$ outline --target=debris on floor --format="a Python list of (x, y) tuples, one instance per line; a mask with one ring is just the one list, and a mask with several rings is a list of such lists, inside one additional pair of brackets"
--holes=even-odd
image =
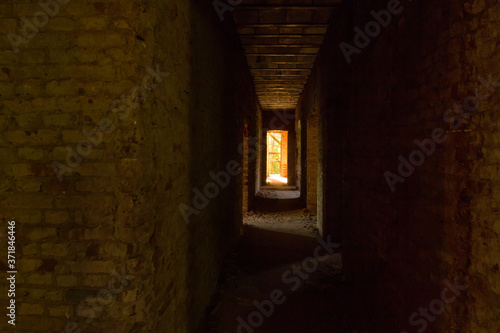
[(296, 210), (292, 211), (273, 213), (249, 212), (243, 218), (244, 224), (257, 228), (272, 230), (293, 234), (315, 237), (319, 236), (319, 235), (316, 225), (316, 216), (309, 213), (304, 212), (304, 210)]

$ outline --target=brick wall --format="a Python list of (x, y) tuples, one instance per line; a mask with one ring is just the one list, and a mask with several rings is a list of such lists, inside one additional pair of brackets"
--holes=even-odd
[(318, 115), (313, 113), (315, 110), (310, 110), (308, 114), (306, 122), (307, 126), (306, 133), (307, 139), (306, 137), (307, 152), (306, 156), (307, 160), (306, 169), (306, 192), (307, 190), (306, 207), (314, 214), (316, 214), (317, 206), (317, 194), (318, 154), (318, 140), (319, 122)]
[[(79, 329), (96, 332), (191, 332), (201, 317), (216, 285), (220, 261), (237, 234), (241, 223), (241, 174), (232, 178), (228, 186), (186, 225), (179, 209), (180, 203), (191, 204), (194, 187), (202, 189), (210, 181), (209, 172), (223, 171), (230, 160), (241, 162), (238, 146), (242, 139), (242, 118), (256, 103), (244, 57), (234, 51), (234, 37), (229, 37), (210, 4), (199, 1), (116, 2), (110, 1), (60, 1), (57, 14), (15, 53), (5, 35), (12, 31), (19, 34), (21, 17), (31, 18), (40, 8), (36, 1), (9, 1), (0, 5), (0, 165), (0, 202), (2, 229), (10, 218), (18, 222), (18, 314), (16, 332), (71, 332)], [(72, 155), (72, 172), (65, 173), (60, 183), (52, 166), (53, 160), (67, 166), (67, 146), (83, 155), (82, 162)], [(134, 276), (121, 291), (109, 292), (109, 282), (119, 283), (112, 270)], [(149, 68), (170, 74), (143, 81), (150, 72)], [(82, 316), (93, 311), (98, 316), (89, 323)], [(89, 154), (89, 146), (79, 142), (92, 139), (96, 143)], [(97, 298), (97, 307), (87, 306), (85, 302)], [(0, 330), (7, 330), (6, 320), (1, 320)], [(6, 305), (6, 294), (1, 292), (0, 301)], [(146, 83), (145, 90), (130, 90)], [(120, 100), (125, 93), (132, 97)], [(85, 129), (90, 139), (81, 134)]]
[[(360, 287), (359, 306), (364, 309), (363, 316), (373, 319), (374, 325), (356, 328), (377, 332), (416, 330), (408, 321), (411, 314), (440, 296), (444, 280), (458, 278), (469, 285), (468, 290), (460, 295), (434, 323), (428, 323), (427, 332), (494, 332), (498, 330), (499, 273), (498, 266), (500, 258), (496, 206), (498, 132), (497, 127), (500, 91), (494, 92), (462, 126), (453, 130), (442, 117), (446, 110), (474, 95), (479, 83), (478, 77), (492, 74), (494, 80), (500, 80), (498, 52), (499, 5), (497, 1), (437, 2), (402, 2), (405, 10), (392, 18), (392, 22), (347, 64), (339, 46), (341, 42), (353, 43), (354, 27), (363, 27), (372, 19), (369, 11), (387, 9), (387, 2), (346, 5), (332, 18), (333, 22), (301, 101), (301, 109), (318, 108), (327, 121), (327, 130), (323, 137), (328, 147), (323, 160), (326, 180), (325, 196), (328, 201), (324, 219), (325, 234), (342, 235), (346, 274)], [(413, 140), (431, 139), (434, 129), (446, 130), (447, 139), (402, 183), (397, 183), (393, 194), (383, 174), (388, 170), (397, 174), (399, 154), (407, 159), (417, 147)]]

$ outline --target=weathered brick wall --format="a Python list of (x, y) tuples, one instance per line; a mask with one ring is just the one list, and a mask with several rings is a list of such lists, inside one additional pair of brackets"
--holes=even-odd
[(306, 134), (306, 142), (307, 152), (306, 157), (307, 161), (306, 168), (306, 196), (306, 207), (314, 214), (316, 214), (317, 208), (317, 195), (318, 187), (317, 189), (318, 159), (318, 155), (319, 149), (318, 144), (319, 120), (317, 112), (318, 111), (313, 108), (308, 111), (306, 123), (307, 125)]
[[(316, 106), (327, 120), (327, 130), (323, 138), (328, 148), (324, 161), (327, 207), (325, 219), (325, 233), (342, 234), (346, 272), (359, 288), (361, 297), (358, 305), (366, 304), (364, 315), (375, 322), (371, 327), (357, 327), (372, 332), (403, 331), (413, 332), (422, 325), (409, 326), (409, 317), (421, 307), (428, 307), (431, 301), (440, 298), (444, 280), (458, 278), (470, 286), (433, 322), (428, 322), (427, 332), (495, 332), (499, 329), (498, 312), (500, 295), (498, 291), (499, 271), (498, 223), (496, 204), (498, 135), (497, 131), (499, 91), (493, 92), (468, 121), (462, 119), (462, 125), (454, 130), (442, 115), (456, 103), (462, 104), (468, 96), (475, 96), (479, 76), (493, 75), (493, 80), (499, 80), (498, 54), (499, 6), (498, 1), (473, 1), (401, 2), (404, 8), (359, 54), (353, 54), (351, 63), (347, 64), (339, 46), (341, 42), (353, 43), (354, 27), (364, 28), (367, 22), (373, 20), (369, 11), (387, 9), (387, 2), (347, 5), (332, 19), (333, 24), (322, 48), (312, 75), (306, 87), (301, 107), (309, 110)], [(434, 130), (440, 128), (446, 131), (447, 141), (436, 145), (436, 149), (403, 183), (397, 182), (393, 194), (384, 176), (386, 170), (398, 174), (399, 155), (407, 159), (418, 146), (413, 141), (431, 138)], [(481, 91), (488, 92), (488, 87), (483, 86)]]
[[(245, 107), (240, 111), (244, 112), (245, 122), (243, 137), (244, 150), (243, 157), (243, 212), (247, 212), (253, 209), (256, 194), (260, 188), (260, 170), (258, 166), (260, 162), (260, 157), (258, 154), (258, 133), (260, 106), (258, 101), (253, 100), (251, 106), (252, 107)], [(249, 89), (253, 89), (251, 86)]]
[(318, 204), (318, 189), (320, 192), (322, 187), (318, 188), (318, 167), (319, 149), (320, 140), (319, 136), (320, 132), (320, 119), (319, 110), (317, 106), (320, 95), (313, 92), (317, 90), (311, 86), (317, 83), (311, 80), (309, 83), (310, 94), (302, 95), (296, 109), (296, 115), (302, 118), (304, 122), (302, 130), (304, 135), (302, 144), (306, 150), (303, 167), (304, 170), (299, 171), (304, 175), (305, 190), (304, 191), (306, 206), (313, 214), (317, 214)]
[(307, 146), (306, 144), (307, 132), (305, 127), (306, 121), (306, 116), (302, 109), (302, 104), (300, 100), (295, 111), (295, 119), (296, 141), (297, 150), (296, 171), (296, 182), (297, 186), (300, 191), (300, 197), (301, 201), (305, 204), (307, 196), (307, 191), (306, 162), (307, 164), (306, 151)]
[[(179, 209), (181, 202), (192, 206), (193, 188), (203, 189), (211, 180), (209, 173), (223, 171), (231, 160), (242, 162), (238, 147), (243, 137), (242, 114), (251, 113), (256, 103), (243, 55), (234, 50), (234, 38), (229, 38), (211, 5), (200, 1), (124, 1), (60, 1), (57, 12), (15, 54), (5, 34), (12, 32), (19, 34), (21, 17), (31, 18), (41, 7), (34, 1), (11, 1), (0, 4), (0, 164), (0, 217), (4, 229), (9, 218), (18, 222), (18, 314), (16, 332), (56, 332), (80, 329), (95, 332), (191, 332), (203, 315), (216, 284), (220, 260), (239, 231), (241, 220), (241, 174), (231, 177), (230, 184), (186, 225)], [(65, 173), (60, 183), (52, 166), (53, 160), (65, 165), (71, 163), (72, 172)], [(120, 291), (113, 270), (134, 276)], [(84, 156), (66, 161), (68, 147)], [(143, 81), (152, 68), (166, 74)], [(91, 154), (88, 145), (77, 145), (84, 140), (94, 141)], [(84, 321), (91, 311), (97, 315), (89, 324)], [(6, 320), (1, 320), (0, 330), (7, 330)], [(1, 292), (0, 301), (6, 305), (6, 293)], [(96, 298), (98, 302), (92, 307), (85, 302)], [(89, 132), (90, 139), (81, 134), (83, 129)], [(139, 85), (145, 89), (131, 90)]]
[[(497, 125), (500, 119), (500, 43), (498, 37), (500, 25), (500, 4), (497, 0), (464, 4), (464, 16), (466, 20), (456, 27), (461, 31), (466, 31), (463, 35), (464, 47), (472, 76), (471, 82), (467, 86), (467, 92), (474, 91), (481, 84), (475, 78), (482, 76), (488, 80), (490, 75), (495, 82), (492, 86), (484, 83), (480, 90), (485, 100), (481, 102), (478, 113), (473, 115), (471, 124), (466, 127), (470, 132), (457, 133), (450, 143), (451, 147), (455, 147), (455, 158), (461, 164), (460, 171), (470, 172), (465, 186), (461, 184), (461, 195), (457, 201), (456, 222), (468, 237), (454, 240), (460, 246), (462, 242), (469, 243), (463, 247), (462, 255), (469, 254), (468, 263), (469, 281), (471, 292), (468, 300), (467, 329), (473, 332), (483, 332), (500, 331), (500, 269), (500, 225), (497, 211), (500, 198), (498, 191), (499, 185), (499, 171), (500, 133)], [(470, 145), (470, 150), (461, 149)], [(449, 232), (453, 234), (454, 230), (450, 227)]]

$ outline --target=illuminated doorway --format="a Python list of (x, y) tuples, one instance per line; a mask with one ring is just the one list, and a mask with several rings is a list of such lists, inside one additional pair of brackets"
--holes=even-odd
[(267, 131), (267, 168), (266, 181), (267, 185), (286, 185), (288, 182), (287, 176), (288, 170), (288, 131)]

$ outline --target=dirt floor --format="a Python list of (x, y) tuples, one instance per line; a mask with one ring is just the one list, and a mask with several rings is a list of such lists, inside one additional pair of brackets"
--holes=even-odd
[[(356, 329), (356, 304), (350, 304), (348, 295), (349, 285), (342, 274), (342, 261), (340, 251), (336, 251), (325, 258), (326, 251), (320, 251), (324, 261), (317, 261), (317, 268), (311, 265), (308, 272), (293, 273), (294, 266), (305, 267), (306, 258), (314, 257), (315, 250), (319, 245), (315, 226), (316, 219), (304, 210), (276, 213), (251, 213), (245, 216), (243, 234), (235, 251), (226, 263), (219, 285), (219, 290), (206, 321), (197, 333), (314, 333), (360, 333), (365, 331)], [(282, 295), (274, 298), (280, 304), (270, 303), (274, 296)], [(255, 303), (263, 305), (260, 311)]]
[(277, 186), (273, 187), (264, 187), (256, 194), (258, 197), (272, 199), (296, 199), (300, 197), (300, 191), (298, 190), (294, 187), (288, 187), (284, 189), (286, 190), (282, 190), (283, 187), (280, 187)]
[(316, 216), (310, 214), (306, 209), (300, 210), (288, 211), (276, 213), (272, 213), (250, 212), (244, 215), (244, 223), (249, 226), (259, 229), (306, 236), (313, 237), (319, 236), (316, 226)]

